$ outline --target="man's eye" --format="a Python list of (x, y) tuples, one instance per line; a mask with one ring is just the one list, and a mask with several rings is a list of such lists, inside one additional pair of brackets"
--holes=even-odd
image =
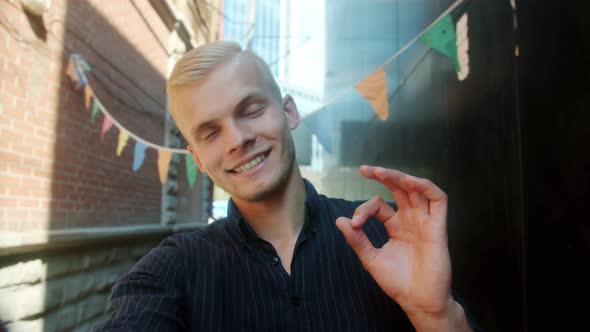
[(258, 105), (254, 107), (253, 107), (244, 114), (247, 117), (256, 117), (262, 114), (265, 107), (264, 105)]
[(203, 139), (208, 140), (212, 139), (213, 138), (214, 138), (218, 131), (217, 130), (211, 131), (210, 131), (204, 134)]

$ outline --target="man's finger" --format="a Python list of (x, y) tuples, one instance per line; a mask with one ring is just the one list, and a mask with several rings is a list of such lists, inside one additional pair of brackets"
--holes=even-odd
[(336, 224), (338, 228), (343, 234), (349, 244), (355, 252), (365, 267), (376, 257), (378, 253), (378, 249), (374, 247), (362, 229), (363, 228), (356, 228), (352, 227), (351, 223), (351, 219), (345, 217), (341, 217), (336, 220)]
[(388, 220), (395, 215), (395, 210), (386, 202), (382, 198), (378, 196), (374, 196), (369, 200), (363, 203), (356, 208), (353, 214), (351, 224), (353, 228), (361, 228), (369, 217), (373, 216), (377, 219), (384, 223)]
[(426, 214), (429, 214), (429, 202), (423, 194), (416, 191), (412, 191), (408, 194), (412, 207), (419, 209), (421, 211)]
[(428, 208), (426, 211), (431, 215), (446, 215), (447, 203), (447, 194), (443, 191), (431, 181), (427, 179), (414, 177), (408, 175), (403, 178), (401, 186), (412, 192), (417, 193), (421, 197), (428, 202)]
[(391, 183), (385, 182), (381, 180), (376, 176), (375, 171), (378, 168), (376, 167), (366, 165), (362, 165), (359, 170), (362, 176), (366, 178), (375, 180), (381, 183), (387, 187), (391, 191), (397, 205), (401, 209), (411, 208), (412, 206), (410, 200), (406, 191), (400, 187), (396, 186)]
[(376, 179), (382, 183), (401, 188), (407, 192), (415, 191), (422, 194), (429, 202), (429, 209), (431, 213), (446, 212), (447, 195), (437, 186), (428, 179), (419, 178), (409, 175), (397, 170), (378, 167), (373, 167), (372, 171)]
[(428, 179), (420, 178), (409, 175), (398, 170), (382, 168), (380, 167), (375, 167), (373, 172), (377, 180), (383, 183), (387, 183), (394, 186), (399, 187), (407, 191), (417, 191), (423, 193), (427, 199), (432, 200), (446, 199), (446, 194), (441, 189)]

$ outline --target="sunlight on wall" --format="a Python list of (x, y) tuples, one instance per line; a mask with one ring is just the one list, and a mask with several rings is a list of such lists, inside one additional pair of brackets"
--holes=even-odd
[(46, 285), (44, 282), (47, 276), (47, 264), (38, 259), (31, 261), (17, 264), (6, 268), (0, 269), (0, 300), (0, 316), (3, 320), (13, 322), (8, 327), (11, 332), (29, 331), (33, 332), (44, 331), (44, 319), (34, 317), (46, 311)]

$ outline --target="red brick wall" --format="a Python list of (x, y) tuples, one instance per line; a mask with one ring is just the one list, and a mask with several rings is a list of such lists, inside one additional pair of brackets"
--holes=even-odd
[(169, 32), (147, 0), (119, 1), (102, 1), (54, 0), (50, 9), (41, 20), (25, 15), (18, 0), (0, 1), (0, 214), (0, 232), (8, 230), (19, 231), (75, 227), (159, 223), (161, 190), (156, 165), (157, 151), (147, 148), (144, 165), (137, 173), (132, 170), (134, 140), (130, 139), (121, 157), (115, 155), (118, 133), (114, 126), (100, 142), (99, 134), (103, 116), (99, 115), (95, 124), (90, 122), (90, 111), (85, 109), (83, 92), (75, 90), (65, 73), (68, 57), (73, 52), (81, 54), (91, 65), (90, 82), (97, 96), (118, 121), (143, 138), (162, 144), (164, 132), (165, 78), (168, 62), (167, 47)]

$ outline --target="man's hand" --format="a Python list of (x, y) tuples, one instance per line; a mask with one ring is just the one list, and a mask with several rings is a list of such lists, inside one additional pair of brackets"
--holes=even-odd
[[(366, 269), (382, 289), (387, 294), (403, 308), (417, 330), (468, 330), (463, 310), (453, 299), (450, 292), (451, 276), (451, 267), (447, 241), (446, 221), (447, 211), (447, 195), (430, 181), (408, 175), (397, 170), (361, 165), (360, 172), (364, 177), (378, 181), (390, 189), (398, 206), (397, 212), (381, 198), (377, 196), (362, 204), (356, 209), (352, 218), (341, 217), (336, 221), (338, 226)], [(374, 248), (361, 227), (371, 215), (383, 222), (390, 239), (382, 248)]]

